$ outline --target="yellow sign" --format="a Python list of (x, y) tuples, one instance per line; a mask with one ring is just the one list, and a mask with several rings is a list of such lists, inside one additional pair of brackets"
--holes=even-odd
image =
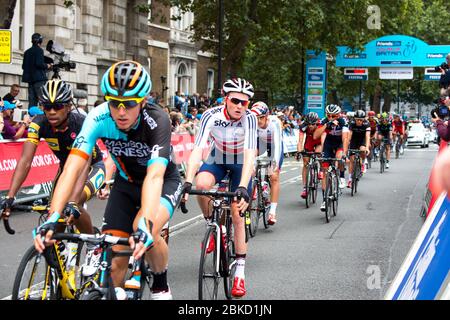
[(0, 63), (3, 64), (11, 64), (12, 62), (12, 34), (11, 30), (0, 30)]

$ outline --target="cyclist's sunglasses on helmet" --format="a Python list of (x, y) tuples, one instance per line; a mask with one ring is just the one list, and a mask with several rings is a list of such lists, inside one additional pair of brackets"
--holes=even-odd
[(144, 97), (140, 98), (139, 97), (123, 99), (118, 99), (117, 97), (105, 96), (106, 101), (108, 101), (108, 104), (115, 109), (119, 109), (122, 105), (125, 109), (130, 109), (135, 107), (139, 105), (144, 99)]
[(56, 111), (62, 110), (63, 108), (67, 106), (67, 103), (40, 103), (45, 111), (51, 111), (49, 110), (54, 109)]
[(233, 98), (235, 97), (231, 98), (228, 98), (232, 103), (236, 105), (240, 104), (244, 107), (248, 106), (250, 102), (249, 100), (241, 100), (237, 98)]

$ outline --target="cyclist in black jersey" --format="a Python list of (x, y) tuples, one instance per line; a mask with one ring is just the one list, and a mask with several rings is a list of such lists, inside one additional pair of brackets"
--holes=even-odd
[[(361, 167), (362, 173), (365, 173), (366, 169), (365, 168), (364, 161), (369, 151), (370, 147), (370, 136), (371, 130), (369, 122), (365, 119), (366, 113), (362, 110), (357, 110), (354, 116), (354, 120), (350, 123), (349, 128), (349, 138), (350, 144), (349, 149), (355, 150), (357, 149), (361, 151), (360, 154), (362, 162)], [(355, 155), (350, 156), (349, 171), (349, 177), (347, 187), (350, 188), (352, 187), (353, 163)]]
[(384, 112), (381, 114), (381, 118), (380, 122), (377, 127), (378, 136), (377, 139), (379, 144), (383, 139), (387, 139), (386, 148), (386, 169), (389, 169), (390, 151), (391, 144), (393, 139), (392, 135), (392, 131), (393, 129), (391, 121), (390, 121), (388, 113)]
[[(107, 101), (89, 113), (81, 131), (76, 139), (64, 170), (55, 190), (55, 199), (51, 206), (52, 217), (38, 229), (46, 232), (45, 245), (51, 242), (53, 223), (61, 211), (66, 195), (66, 190), (71, 186), (89, 157), (92, 147), (97, 139), (102, 139), (117, 167), (118, 173), (106, 206), (102, 232), (123, 237), (130, 237), (130, 243), (135, 259), (140, 259), (143, 255), (149, 263), (152, 271), (153, 282), (151, 290), (151, 299), (164, 300), (173, 299), (167, 282), (168, 246), (161, 236), (161, 230), (172, 216), (181, 194), (182, 188), (181, 179), (172, 157), (171, 140), (171, 126), (169, 117), (161, 108), (147, 105), (147, 97), (151, 88), (150, 76), (140, 63), (132, 61), (121, 61), (109, 68), (102, 78), (101, 88)], [(115, 257), (113, 261), (112, 276), (114, 287), (121, 286), (127, 269), (128, 257)], [(40, 237), (35, 237), (35, 247), (40, 253), (44, 248), (44, 243)], [(122, 250), (122, 246), (115, 246), (114, 250)]]
[[(82, 115), (71, 113), (72, 89), (68, 83), (60, 80), (50, 80), (42, 87), (39, 99), (44, 111), (44, 115), (39, 115), (35, 117), (29, 127), (27, 140), (23, 143), (23, 151), (13, 176), (7, 196), (7, 208), (0, 209), (8, 209), (12, 206), (15, 196), (28, 176), (34, 156), (41, 138), (45, 139), (51, 149), (60, 162), (59, 169), (55, 179), (54, 186), (65, 164), (73, 143), (83, 124), (84, 119)], [(94, 233), (91, 219), (82, 205), (87, 201), (98, 191), (104, 180), (105, 170), (100, 149), (94, 144), (92, 152), (92, 157), (74, 184), (73, 192), (68, 193), (68, 200), (74, 216), (70, 218), (82, 233)]]

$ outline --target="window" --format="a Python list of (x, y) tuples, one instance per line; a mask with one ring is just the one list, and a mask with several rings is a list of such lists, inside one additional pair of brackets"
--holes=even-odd
[(24, 50), (24, 22), (25, 4), (25, 0), (20, 0), (20, 6), (19, 25), (19, 50)]
[(207, 74), (207, 93), (208, 97), (212, 97), (213, 96), (214, 84), (214, 70), (212, 69), (208, 69)]
[(104, 43), (108, 43), (107, 42), (109, 39), (108, 33), (109, 31), (109, 20), (110, 2), (112, 1), (108, 0), (104, 0), (106, 1), (103, 1), (103, 12), (102, 21), (103, 19), (102, 34)]

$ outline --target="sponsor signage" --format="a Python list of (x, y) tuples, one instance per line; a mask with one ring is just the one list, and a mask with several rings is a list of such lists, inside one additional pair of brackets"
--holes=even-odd
[(379, 78), (382, 79), (413, 79), (413, 68), (380, 68), (379, 71)]
[(437, 72), (433, 69), (435, 68), (425, 68), (424, 76), (424, 80), (431, 81), (439, 81), (441, 77), (442, 74), (439, 72)]
[(304, 113), (308, 113), (311, 109), (318, 113), (319, 117), (324, 117), (324, 106), (326, 102), (326, 65), (327, 67), (326, 52), (321, 52), (317, 54), (312, 50), (308, 50), (307, 53), (306, 73), (306, 80), (305, 101), (306, 103)]
[(11, 64), (12, 62), (12, 34), (11, 30), (4, 30), (0, 29), (0, 63), (3, 64)]
[(368, 69), (366, 68), (345, 68), (344, 71), (344, 79), (347, 80), (368, 80)]
[(390, 35), (381, 37), (370, 42), (365, 45), (363, 50), (358, 51), (346, 46), (337, 46), (338, 52), (336, 59), (336, 67), (381, 67), (389, 65), (397, 65), (417, 67), (430, 67), (438, 65), (440, 61), (444, 62), (446, 54), (450, 52), (450, 45), (429, 45), (420, 39), (404, 35)]

